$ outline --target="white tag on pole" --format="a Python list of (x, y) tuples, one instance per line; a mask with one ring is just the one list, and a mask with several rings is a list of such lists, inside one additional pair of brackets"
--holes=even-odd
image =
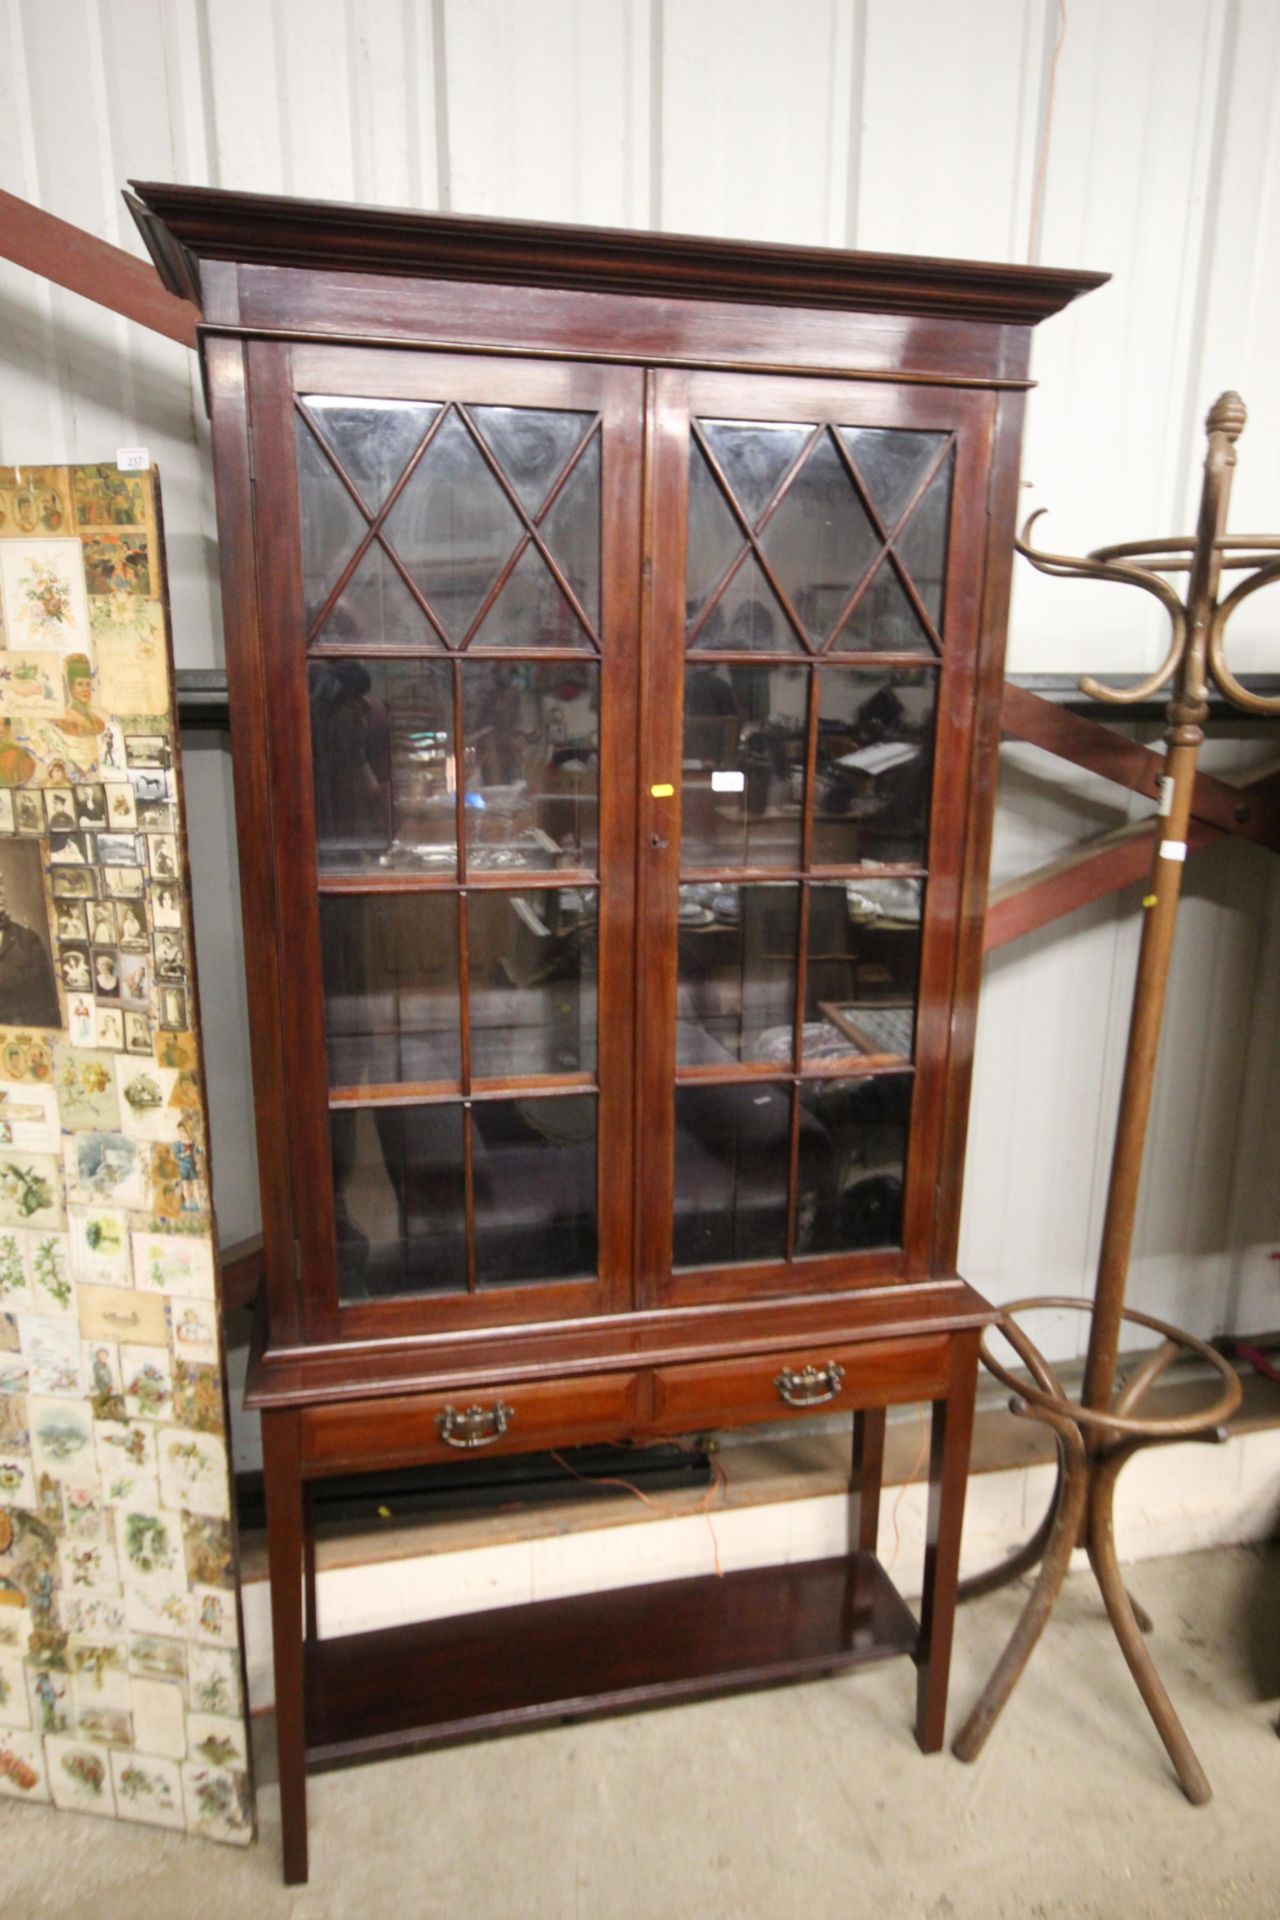
[(1166, 841), (1161, 842), (1159, 858), (1179, 863), (1185, 862), (1187, 855), (1187, 843), (1183, 841)]
[(1171, 811), (1175, 784), (1171, 775), (1160, 776), (1158, 783), (1158, 817), (1167, 817)]

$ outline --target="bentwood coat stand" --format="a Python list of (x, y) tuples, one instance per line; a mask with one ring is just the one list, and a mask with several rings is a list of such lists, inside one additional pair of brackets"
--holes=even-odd
[[(475, 1733), (813, 1674), (901, 1652), (916, 1659), (920, 1745), (941, 1746), (978, 1337), (993, 1316), (954, 1269), (1029, 331), (1101, 276), (428, 216), (146, 185), (134, 206), (167, 285), (196, 300), (213, 429), (267, 1270), (265, 1312), (248, 1397), (263, 1413), (286, 1879), (307, 1877), (305, 1769)], [(493, 1448), (507, 1452), (745, 1425), (826, 1408), (853, 1412), (851, 1553), (835, 1560), (675, 1582), (343, 1638), (320, 1639), (304, 1491), (315, 1478)], [(886, 1406), (933, 1403), (926, 1593), (917, 1625), (874, 1557)]]

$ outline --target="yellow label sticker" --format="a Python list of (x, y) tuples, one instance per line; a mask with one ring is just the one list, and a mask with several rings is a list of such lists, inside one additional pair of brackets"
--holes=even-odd
[(673, 797), (674, 793), (674, 786), (670, 783), (663, 783), (651, 784), (651, 796), (657, 799), (663, 799)]
[(1157, 896), (1154, 894), (1149, 894), (1143, 898), (1142, 904), (1144, 908), (1148, 909), (1154, 907), (1157, 903)]

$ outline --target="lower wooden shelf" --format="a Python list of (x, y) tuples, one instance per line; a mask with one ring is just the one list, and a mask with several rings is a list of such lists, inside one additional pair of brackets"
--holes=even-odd
[(873, 1554), (859, 1553), (849, 1557), (691, 1578), (546, 1601), (306, 1643), (306, 1763), (313, 1769), (579, 1716), (613, 1712), (794, 1679), (916, 1652), (920, 1633), (915, 1619)]

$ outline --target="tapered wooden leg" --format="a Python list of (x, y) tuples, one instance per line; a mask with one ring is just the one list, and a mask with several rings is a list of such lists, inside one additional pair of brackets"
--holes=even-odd
[(317, 1607), (313, 1488), (310, 1483), (303, 1483), (301, 1490), (303, 1525), (304, 1623), (305, 1638), (310, 1641), (318, 1638), (318, 1611)]
[(285, 1884), (302, 1884), (308, 1877), (304, 1699), (303, 1538), (302, 1485), (300, 1475), (300, 1415), (286, 1409), (262, 1412), (267, 1537), (272, 1611), (276, 1735), (282, 1823)]
[(885, 1441), (886, 1409), (877, 1408), (857, 1411), (854, 1416), (852, 1465), (850, 1538), (859, 1551), (875, 1553), (877, 1543)]
[(916, 1739), (924, 1753), (939, 1751), (943, 1743), (963, 1517), (976, 1387), (978, 1333), (957, 1334), (953, 1339), (948, 1397), (933, 1404), (928, 1520), (917, 1666)]

